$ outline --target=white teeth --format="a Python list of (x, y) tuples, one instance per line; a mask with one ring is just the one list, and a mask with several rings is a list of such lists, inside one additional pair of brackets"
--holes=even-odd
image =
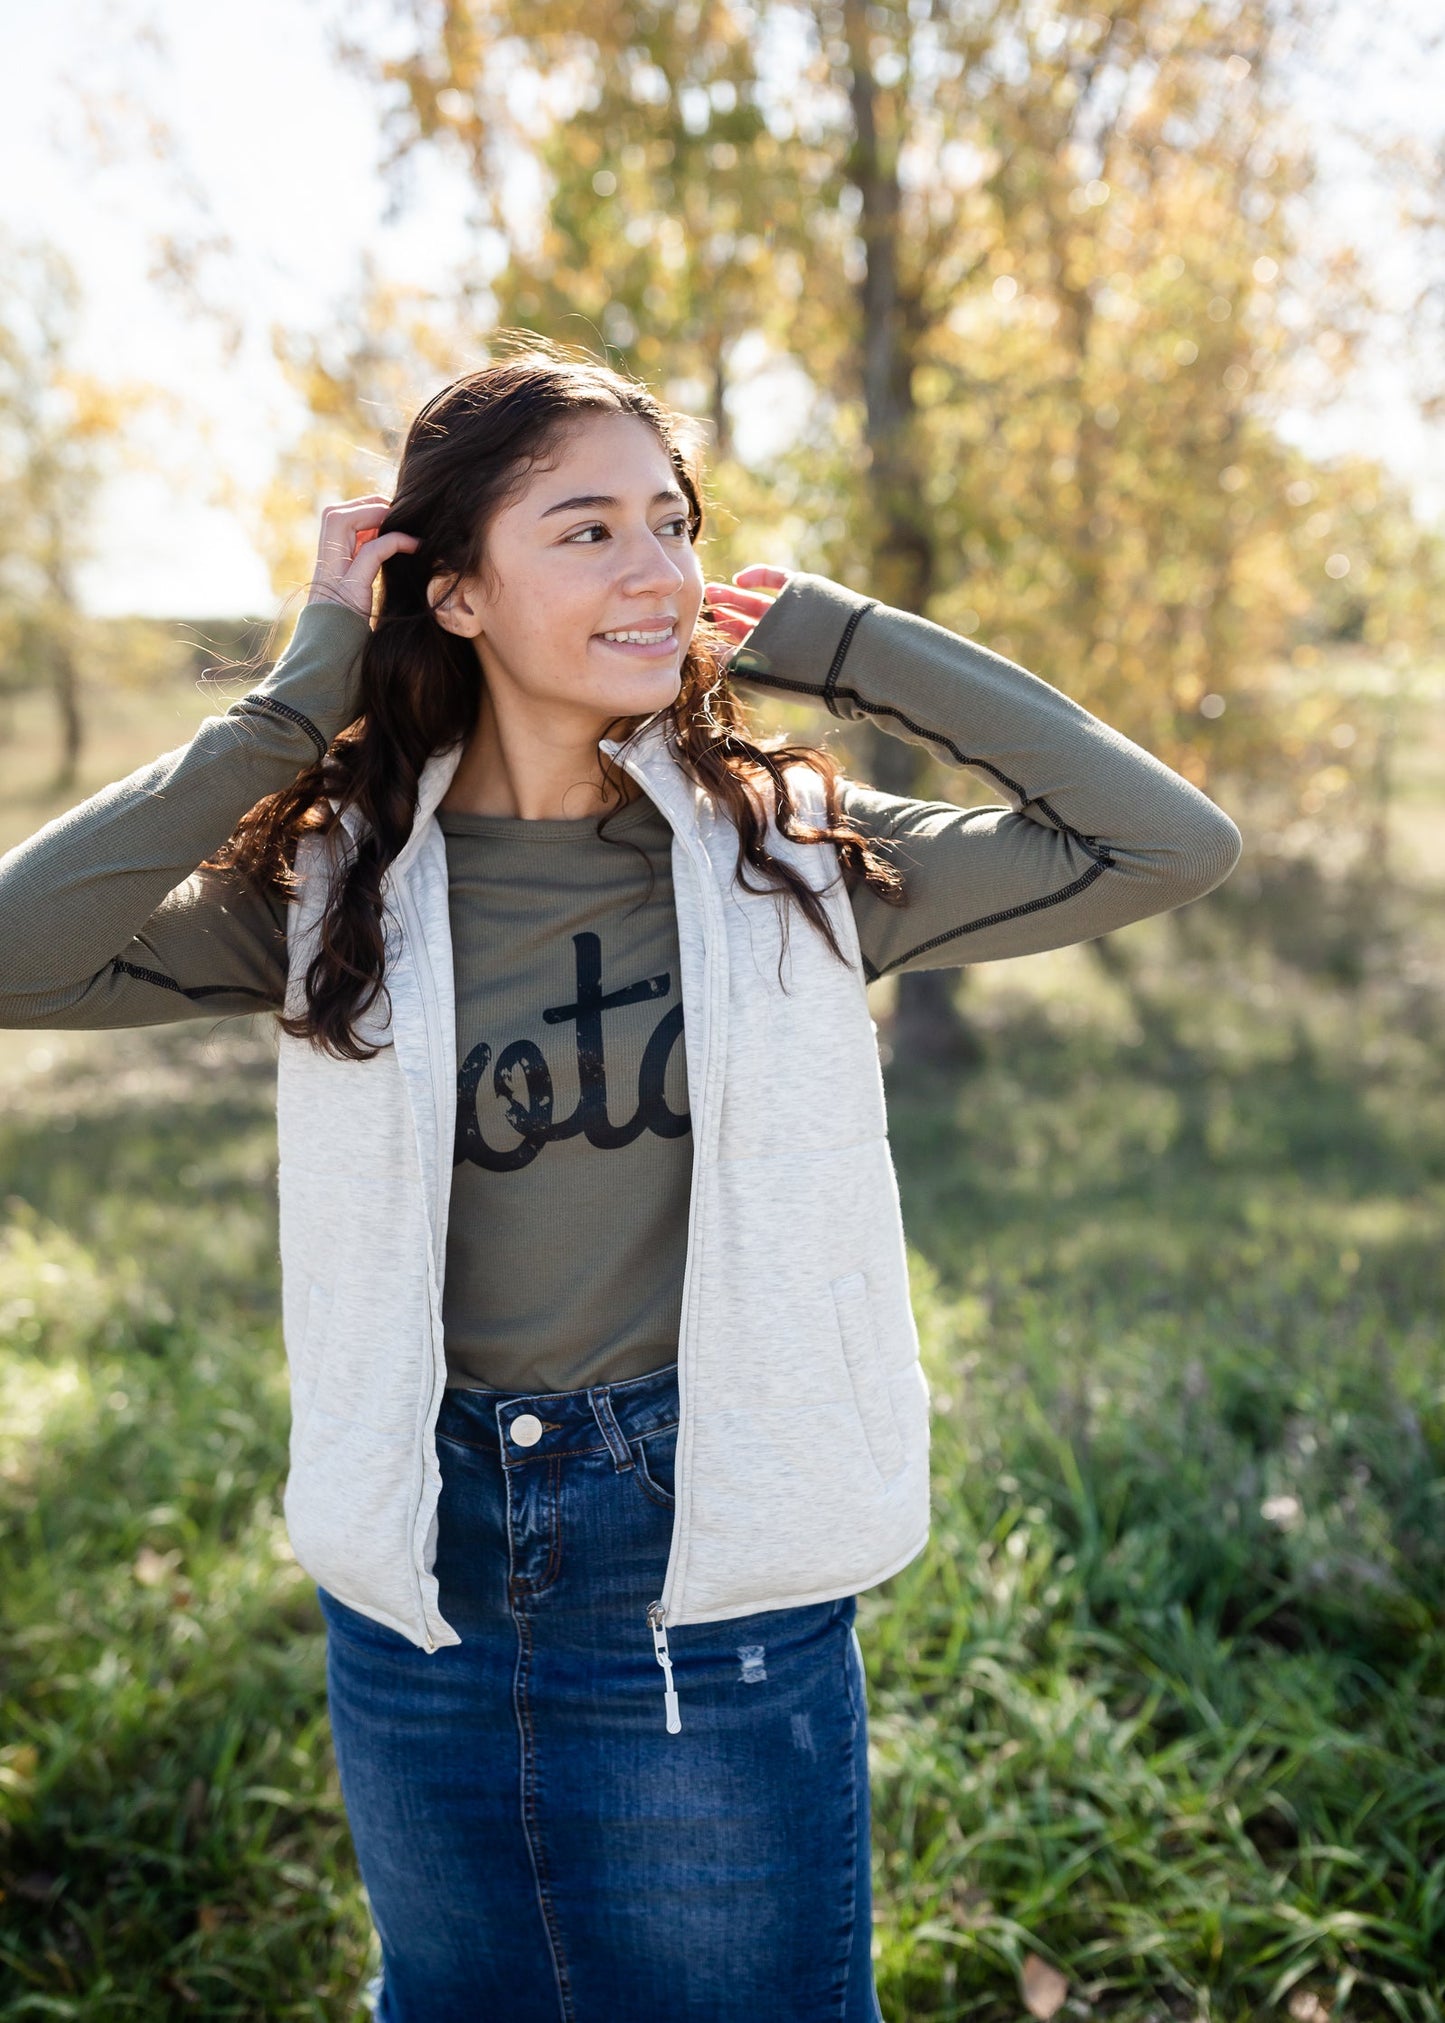
[(636, 643), (658, 643), (672, 637), (673, 626), (661, 630), (647, 631), (635, 630), (604, 632), (603, 637), (612, 641)]

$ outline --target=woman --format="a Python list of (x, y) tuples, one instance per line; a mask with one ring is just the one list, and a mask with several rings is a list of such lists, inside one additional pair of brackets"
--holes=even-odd
[[(361, 499), (325, 513), (313, 596), (273, 674), (190, 742), (51, 824), (0, 864), (9, 1026), (115, 1026), (277, 1009), (283, 1320), (294, 1390), (287, 1520), (328, 1622), (328, 1692), (344, 1797), (384, 1956), (379, 2014), (391, 2020), (877, 2019), (871, 1967), (866, 1720), (853, 1597), (915, 1556), (927, 1534), (927, 1421), (866, 983), (907, 969), (991, 960), (1085, 939), (1209, 891), (1235, 864), (1239, 831), (1205, 795), (1044, 682), (995, 654), (822, 578), (761, 565), (703, 584), (699, 479), (685, 424), (631, 379), (538, 346), (466, 375), (430, 401), (408, 433), (394, 500)], [(752, 743), (733, 678), (896, 732), (990, 778), (1008, 804), (972, 809), (896, 798), (843, 779), (822, 752)]]

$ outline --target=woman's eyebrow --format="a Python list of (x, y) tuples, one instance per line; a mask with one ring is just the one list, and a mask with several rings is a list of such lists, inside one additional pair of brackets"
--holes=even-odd
[[(574, 496), (550, 506), (540, 514), (539, 519), (564, 511), (615, 507), (622, 503), (615, 495), (590, 494)], [(687, 502), (683, 493), (676, 488), (670, 487), (656, 493), (650, 501), (652, 505), (674, 502), (685, 506)]]

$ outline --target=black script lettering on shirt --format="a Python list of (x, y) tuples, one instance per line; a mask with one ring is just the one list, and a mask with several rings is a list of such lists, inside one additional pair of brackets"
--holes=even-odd
[[(553, 1078), (544, 1053), (533, 1041), (519, 1038), (496, 1054), (485, 1041), (472, 1048), (460, 1066), (454, 1163), (468, 1162), (491, 1172), (517, 1171), (529, 1164), (546, 1144), (582, 1135), (597, 1149), (620, 1150), (648, 1130), (665, 1139), (685, 1135), (690, 1129), (690, 1115), (669, 1110), (663, 1087), (669, 1059), (684, 1026), (681, 1002), (664, 1013), (650, 1037), (640, 1063), (637, 1111), (627, 1123), (616, 1125), (608, 1115), (602, 1015), (609, 1010), (667, 997), (672, 983), (667, 972), (608, 993), (602, 991), (601, 939), (588, 931), (573, 936), (576, 965), (576, 1002), (543, 1010), (545, 1025), (574, 1025), (579, 1091), (578, 1104), (569, 1118), (555, 1119)], [(477, 1112), (477, 1095), (489, 1067), (493, 1089), (519, 1142), (499, 1151), (484, 1140)]]

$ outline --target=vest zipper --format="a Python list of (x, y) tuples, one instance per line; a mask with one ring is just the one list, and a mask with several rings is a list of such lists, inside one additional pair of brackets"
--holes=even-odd
[(695, 1043), (700, 1053), (699, 1100), (694, 1117), (694, 1155), (689, 1199), (688, 1240), (678, 1341), (679, 1417), (676, 1516), (659, 1608), (675, 1607), (685, 1563), (691, 1514), (690, 1481), (689, 1401), (693, 1343), (701, 1281), (697, 1263), (700, 1235), (708, 1209), (717, 1128), (722, 1036), (726, 1014), (725, 925), (718, 920), (713, 907), (719, 909), (710, 857), (702, 841), (679, 830), (674, 822), (674, 833), (690, 861), (697, 892), (697, 918), (703, 946), (703, 1000), (700, 1026), (696, 1023), (688, 1031), (689, 1059)]
[[(439, 1135), (445, 1133), (447, 1114), (446, 1092), (441, 1088), (439, 1072), (443, 1058), (435, 984), (419, 915), (404, 876), (395, 884), (406, 931), (411, 937), (411, 952), (421, 1000)], [(446, 1204), (442, 1191), (449, 1181), (445, 1144), (440, 1146), (432, 1245), (444, 1224)], [(430, 1426), (436, 1399), (435, 1347), (428, 1286), (428, 1344), (431, 1351), (426, 1406), (427, 1421)], [(421, 1569), (416, 1560), (413, 1545), (413, 1567), (418, 1601), (429, 1652), (438, 1649), (421, 1584)], [(413, 1539), (425, 1488), (425, 1460), (423, 1455), (417, 1495), (412, 1515)]]
[(662, 1594), (647, 1610), (657, 1656), (666, 1671), (669, 1733), (680, 1729), (662, 1613), (675, 1599), (683, 1560), (690, 1503), (686, 1478), (692, 1308), (698, 1303), (698, 1279), (695, 1254), (716, 1125), (719, 1028), (725, 1021), (727, 975), (719, 951), (725, 947), (726, 929), (712, 911), (721, 912), (711, 860), (705, 844), (669, 804), (677, 790), (675, 779), (672, 794), (618, 743), (605, 739), (601, 745), (654, 800), (673, 832), (674, 844), (686, 856), (697, 887), (698, 916), (703, 945), (704, 1002), (687, 1010), (701, 1015), (701, 1024), (687, 1028), (690, 1069), (695, 1047), (702, 1060), (698, 1083), (702, 1099), (694, 1114), (694, 1156), (689, 1194), (688, 1239), (678, 1343), (678, 1493)]
[(655, 1600), (648, 1605), (647, 1618), (652, 1634), (655, 1656), (664, 1673), (666, 1730), (670, 1733), (680, 1732), (681, 1726), (678, 1696), (674, 1685), (672, 1665), (664, 1622), (664, 1607), (661, 1600)]

